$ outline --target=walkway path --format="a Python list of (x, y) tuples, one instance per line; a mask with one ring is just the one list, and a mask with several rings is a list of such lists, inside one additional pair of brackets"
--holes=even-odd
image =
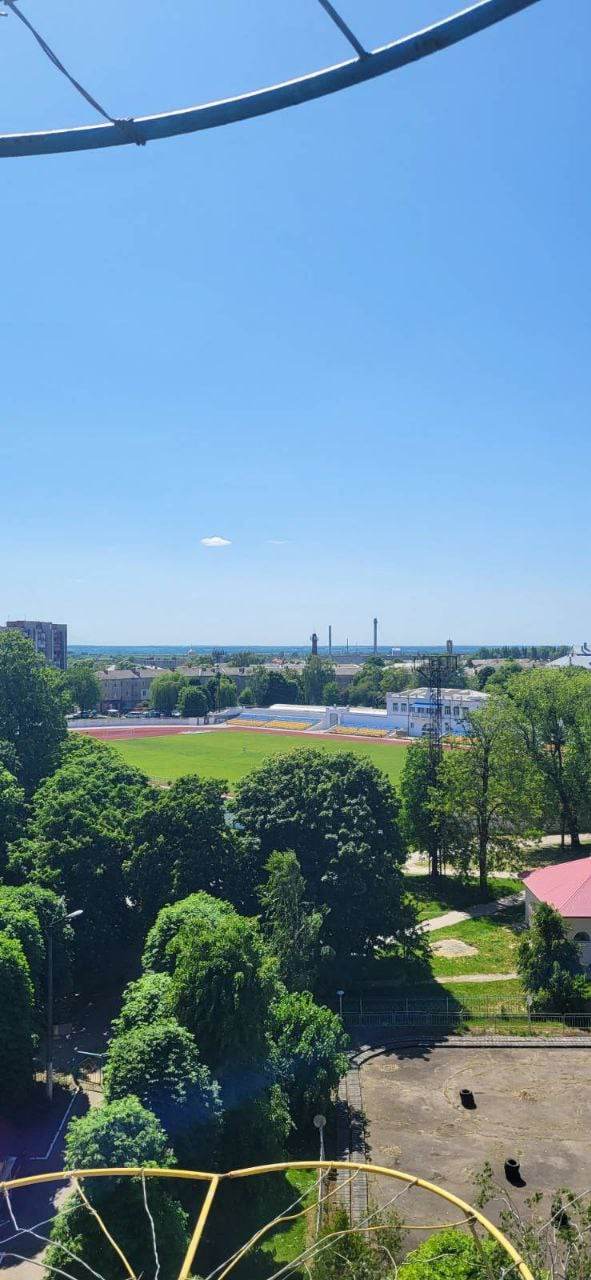
[(458, 924), (473, 918), (491, 916), (509, 907), (517, 905), (524, 901), (524, 890), (520, 892), (503, 897), (491, 902), (476, 904), (464, 911), (452, 910), (432, 918), (422, 921), (417, 927), (419, 932), (428, 933), (450, 926)]

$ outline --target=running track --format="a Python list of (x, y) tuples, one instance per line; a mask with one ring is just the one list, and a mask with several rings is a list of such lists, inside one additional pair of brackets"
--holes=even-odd
[(182, 726), (114, 725), (70, 729), (75, 733), (83, 733), (95, 738), (112, 742), (132, 739), (187, 734), (218, 732), (222, 729), (236, 731), (258, 733), (268, 736), (272, 734), (292, 737), (305, 738), (311, 743), (318, 738), (329, 738), (333, 741), (342, 740), (344, 745), (353, 741), (377, 743), (388, 746), (407, 745), (414, 740), (409, 738), (387, 739), (355, 734), (347, 735), (324, 732), (311, 733), (307, 730), (275, 729), (254, 728), (237, 723), (217, 726), (191, 727)]

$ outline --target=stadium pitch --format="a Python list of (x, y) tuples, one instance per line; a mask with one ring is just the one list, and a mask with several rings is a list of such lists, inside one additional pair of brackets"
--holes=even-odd
[(407, 749), (403, 744), (346, 740), (256, 731), (228, 729), (205, 732), (144, 737), (118, 741), (113, 734), (108, 743), (120, 753), (128, 764), (136, 767), (158, 781), (171, 781), (191, 773), (228, 780), (232, 785), (272, 756), (313, 748), (333, 754), (346, 751), (368, 758), (394, 782), (399, 780)]

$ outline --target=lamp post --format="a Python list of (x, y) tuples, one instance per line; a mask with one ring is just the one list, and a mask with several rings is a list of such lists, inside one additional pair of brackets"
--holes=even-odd
[[(48, 1102), (52, 1103), (53, 1093), (53, 929), (55, 920), (51, 919), (48, 926), (47, 943), (47, 1016), (46, 1039), (46, 1094)], [(81, 908), (65, 915), (65, 921), (70, 921), (81, 916), (84, 912)]]
[(345, 993), (343, 989), (339, 989), (336, 993), (339, 1000), (339, 1015), (342, 1020), (343, 1012), (343, 998)]
[[(316, 1114), (313, 1119), (314, 1125), (319, 1132), (320, 1150), (319, 1157), (322, 1162), (325, 1158), (324, 1129), (326, 1122), (326, 1117), (321, 1114)], [(324, 1177), (323, 1170), (320, 1170), (320, 1175), (318, 1183), (317, 1216), (316, 1214), (316, 1235), (318, 1236), (320, 1228), (322, 1196), (322, 1192)]]

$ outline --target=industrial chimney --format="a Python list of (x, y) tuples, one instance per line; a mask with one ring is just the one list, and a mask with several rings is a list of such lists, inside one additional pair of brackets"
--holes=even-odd
[(329, 625), (328, 630), (328, 650), (329, 656), (332, 656), (332, 627), (333, 626)]
[(312, 651), (312, 656), (317, 656), (318, 652), (318, 637), (316, 632), (314, 632), (311, 637)]
[(378, 621), (377, 617), (374, 617), (373, 622), (373, 650), (374, 656), (377, 656), (378, 642)]

